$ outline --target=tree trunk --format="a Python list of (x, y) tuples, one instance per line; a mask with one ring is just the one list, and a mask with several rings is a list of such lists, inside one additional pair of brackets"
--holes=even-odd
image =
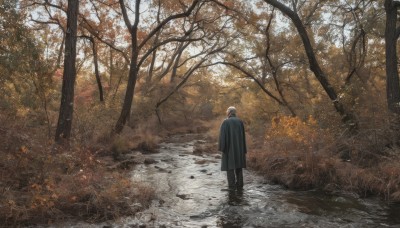
[(120, 116), (116, 124), (115, 129), (114, 129), (117, 134), (121, 133), (129, 117), (131, 110), (131, 109), (134, 93), (138, 72), (137, 64), (138, 60), (138, 52), (136, 34), (137, 29), (135, 27), (132, 31), (132, 55), (131, 59), (129, 75), (126, 92), (123, 105)]
[(396, 54), (397, 46), (396, 23), (397, 21), (397, 8), (392, 0), (385, 0), (386, 22), (385, 34), (386, 56), (386, 81), (387, 101), (389, 110), (394, 113), (400, 114), (400, 87), (399, 82), (397, 52)]
[(324, 73), (320, 67), (315, 55), (314, 51), (312, 46), (307, 32), (302, 22), (297, 13), (296, 13), (286, 6), (279, 2), (275, 0), (263, 0), (273, 6), (277, 8), (285, 15), (289, 17), (294, 24), (302, 40), (309, 62), (310, 68), (328, 96), (333, 103), (336, 110), (341, 116), (342, 120), (348, 127), (352, 131), (357, 130), (358, 126), (357, 122), (354, 117), (351, 113), (346, 111), (343, 105), (339, 100), (336, 92), (332, 86), (327, 79)]
[(58, 122), (55, 137), (55, 141), (59, 143), (62, 141), (61, 139), (69, 140), (71, 134), (73, 115), (74, 93), (74, 87), (76, 76), (76, 52), (77, 30), (77, 17), (79, 9), (79, 0), (68, 0), (67, 19), (67, 27), (65, 41), (64, 67), (62, 87), (61, 101)]
[(98, 60), (97, 49), (95, 41), (93, 37), (90, 37), (90, 41), (92, 42), (93, 60), (94, 61), (95, 73), (96, 81), (98, 86), (99, 92), (99, 96), (100, 102), (104, 102), (104, 98), (102, 85), (100, 76), (99, 71)]
[(194, 0), (190, 7), (184, 12), (169, 16), (162, 21), (152, 30), (149, 33), (140, 43), (138, 43), (137, 34), (138, 27), (140, 16), (140, 4), (141, 0), (135, 0), (135, 18), (133, 26), (129, 19), (127, 11), (124, 0), (119, 0), (119, 2), (125, 24), (131, 36), (132, 48), (132, 53), (130, 67), (129, 77), (125, 96), (123, 105), (120, 116), (114, 128), (114, 133), (118, 134), (122, 132), (123, 128), (127, 121), (130, 115), (131, 109), (137, 77), (139, 72), (140, 64), (138, 61), (139, 52), (144, 45), (164, 26), (170, 21), (179, 18), (188, 17), (194, 9), (199, 2), (199, 0)]

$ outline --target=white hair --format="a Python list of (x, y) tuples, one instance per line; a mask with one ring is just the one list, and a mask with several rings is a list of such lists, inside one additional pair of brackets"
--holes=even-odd
[(235, 114), (236, 114), (236, 108), (234, 106), (230, 106), (227, 110), (226, 112), (228, 115)]

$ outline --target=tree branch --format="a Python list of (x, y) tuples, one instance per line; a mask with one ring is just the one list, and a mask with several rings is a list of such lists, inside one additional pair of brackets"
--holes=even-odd
[[(132, 34), (132, 27), (131, 23), (127, 14), (126, 8), (124, 2), (124, 0), (119, 0), (120, 6), (122, 12), (123, 18), (127, 28), (128, 28), (130, 34), (131, 32)], [(136, 21), (135, 22), (136, 24)]]
[[(143, 41), (139, 44), (138, 49), (139, 50), (145, 45), (147, 41), (153, 37), (157, 32), (159, 30), (166, 24), (170, 21), (176, 19), (189, 16), (196, 6), (200, 1), (201, 0), (194, 0), (192, 4), (185, 12), (169, 16), (160, 23), (145, 37)], [(122, 1), (124, 0), (119, 0)], [(140, 0), (136, 0), (138, 1)]]
[(284, 106), (284, 104), (281, 100), (276, 97), (269, 91), (265, 88), (257, 78), (247, 71), (240, 66), (236, 64), (228, 62), (220, 61), (221, 62), (216, 62), (216, 64), (221, 64), (234, 67), (235, 68), (245, 74), (245, 76), (250, 78), (257, 83), (262, 90), (269, 96), (279, 104)]
[(140, 68), (140, 67), (148, 56), (159, 47), (168, 43), (176, 41), (177, 42), (185, 42), (190, 41), (188, 42), (198, 41), (202, 39), (203, 38), (190, 38), (188, 39), (184, 37), (182, 38), (173, 38), (167, 39), (161, 42), (156, 45), (155, 45), (144, 54), (140, 60), (138, 64), (138, 68)]
[(140, 11), (140, 0), (136, 0), (135, 7), (135, 19), (134, 23), (133, 28), (137, 28), (139, 23), (139, 18), (140, 14), (139, 9)]

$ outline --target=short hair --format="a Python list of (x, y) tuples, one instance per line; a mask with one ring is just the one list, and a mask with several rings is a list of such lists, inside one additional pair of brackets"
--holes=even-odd
[(236, 108), (234, 106), (230, 106), (227, 110), (226, 112), (228, 115), (232, 114), (236, 114)]

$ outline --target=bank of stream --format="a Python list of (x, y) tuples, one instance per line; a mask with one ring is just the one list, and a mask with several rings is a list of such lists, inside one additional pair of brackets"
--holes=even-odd
[(280, 186), (267, 184), (262, 177), (249, 170), (244, 171), (245, 183), (244, 190), (239, 192), (223, 191), (226, 187), (226, 173), (220, 171), (220, 156), (216, 154), (205, 154), (197, 155), (193, 154), (194, 146), (199, 143), (198, 139), (185, 136), (173, 136), (169, 142), (162, 143), (158, 153), (144, 155), (151, 164), (139, 164), (132, 171), (132, 179), (137, 180), (147, 181), (157, 189), (157, 198), (150, 207), (134, 216), (99, 225), (92, 225), (96, 227), (234, 227), (373, 227), (400, 227), (400, 205), (392, 205), (375, 198), (361, 198), (351, 195), (347, 196), (343, 195), (337, 196), (327, 195), (317, 191), (291, 191)]

